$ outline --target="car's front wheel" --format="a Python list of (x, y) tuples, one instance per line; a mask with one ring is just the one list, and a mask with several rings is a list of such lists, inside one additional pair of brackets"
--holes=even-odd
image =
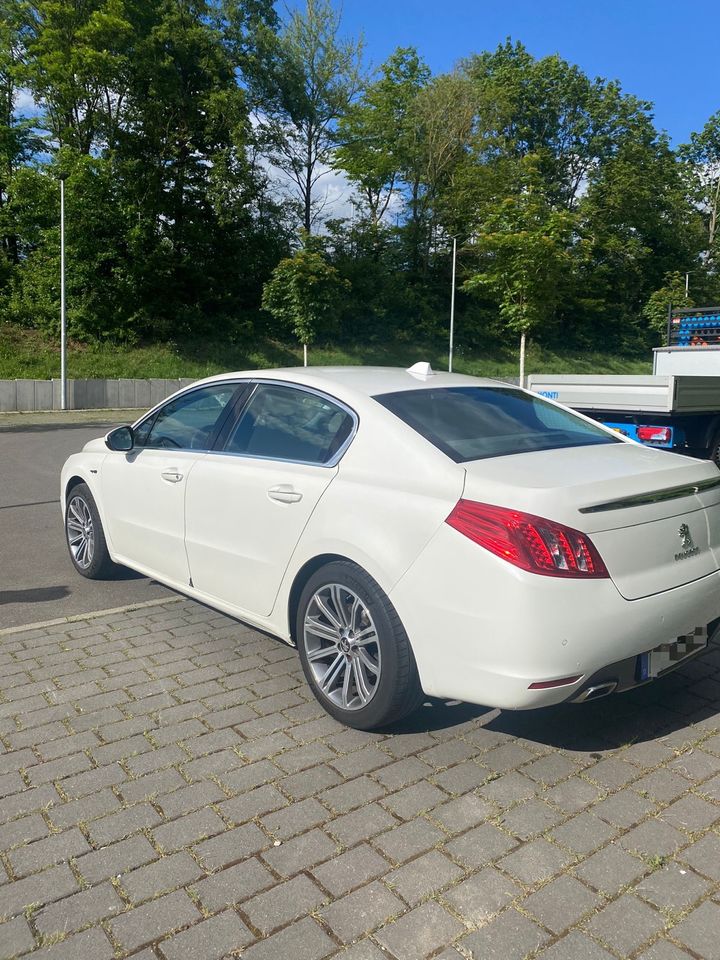
[(397, 613), (382, 589), (364, 570), (349, 561), (336, 561), (324, 566), (311, 576), (301, 595), (297, 613), (296, 636), (303, 670), (310, 686), (319, 702), (333, 717), (351, 727), (367, 730), (385, 726), (402, 718), (419, 706), (422, 694), (416, 666), (408, 638)]
[(109, 577), (115, 567), (108, 552), (102, 525), (96, 503), (87, 485), (80, 482), (67, 494), (65, 517), (65, 525), (66, 539), (71, 560), (78, 573), (89, 579), (103, 579)]

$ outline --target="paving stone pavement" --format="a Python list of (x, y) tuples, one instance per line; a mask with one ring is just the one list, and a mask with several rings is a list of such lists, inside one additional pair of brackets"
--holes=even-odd
[(52, 960), (215, 960), (237, 956), (253, 960), (425, 960), (617, 959), (720, 960), (720, 647), (649, 687), (592, 704), (511, 714), (465, 705), (430, 703), (392, 732), (367, 734), (346, 729), (327, 717), (309, 693), (293, 649), (190, 601), (181, 600), (0, 634), (0, 960), (31, 955)]

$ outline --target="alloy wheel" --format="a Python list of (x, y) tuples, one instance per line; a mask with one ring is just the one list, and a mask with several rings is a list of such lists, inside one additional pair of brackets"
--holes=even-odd
[(87, 569), (92, 563), (95, 545), (95, 535), (92, 515), (88, 504), (83, 498), (76, 496), (70, 499), (67, 506), (67, 518), (66, 522), (68, 541), (71, 553), (76, 564), (83, 569)]
[(323, 586), (314, 593), (306, 609), (303, 627), (303, 642), (308, 662), (318, 689), (325, 697), (342, 710), (360, 710), (370, 702), (377, 690), (381, 673), (381, 657), (378, 634), (370, 613), (360, 596), (341, 584), (331, 583)]

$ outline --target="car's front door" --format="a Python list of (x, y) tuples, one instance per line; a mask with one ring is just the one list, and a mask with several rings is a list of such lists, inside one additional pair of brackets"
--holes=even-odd
[(129, 453), (111, 452), (102, 463), (100, 480), (107, 532), (116, 558), (181, 586), (189, 584), (189, 570), (184, 544), (185, 494), (188, 477), (209, 447), (231, 399), (238, 389), (238, 383), (223, 383), (196, 388), (173, 399), (136, 427), (136, 446)]
[(186, 545), (193, 585), (208, 596), (231, 606), (261, 616), (269, 616), (289, 559), (318, 501), (335, 476), (337, 459), (351, 437), (356, 417), (343, 406), (316, 392), (276, 383), (259, 383), (231, 432), (223, 449), (207, 455), (194, 469), (188, 480), (186, 499)]

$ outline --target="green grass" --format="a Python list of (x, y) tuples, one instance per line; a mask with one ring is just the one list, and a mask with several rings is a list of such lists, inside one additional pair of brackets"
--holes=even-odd
[[(271, 340), (260, 340), (253, 345), (206, 341), (133, 346), (69, 343), (67, 369), (69, 378), (198, 378), (226, 371), (284, 366), (302, 365), (302, 347)], [(57, 379), (60, 374), (59, 344), (39, 332), (4, 323), (0, 325), (0, 379)], [(436, 370), (447, 369), (447, 349), (410, 342), (394, 342), (386, 345), (370, 344), (351, 346), (315, 346), (308, 351), (311, 365), (369, 364), (406, 367), (420, 360), (429, 360)], [(526, 373), (646, 374), (651, 372), (651, 356), (630, 357), (600, 352), (556, 352), (531, 343), (527, 353)], [(518, 358), (516, 350), (499, 345), (472, 352), (458, 344), (453, 365), (456, 372), (499, 378), (518, 376)]]

